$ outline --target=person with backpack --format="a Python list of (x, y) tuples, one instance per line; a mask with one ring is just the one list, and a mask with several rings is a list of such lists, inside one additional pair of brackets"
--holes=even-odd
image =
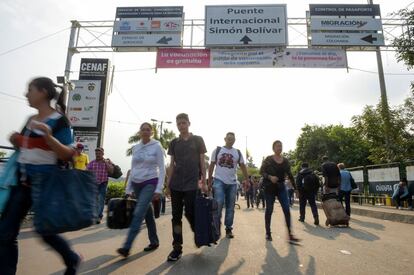
[(282, 150), (283, 146), (281, 141), (277, 140), (273, 143), (272, 147), (274, 154), (269, 156), (264, 159), (260, 169), (260, 173), (263, 177), (265, 188), (266, 209), (265, 212), (265, 220), (266, 240), (272, 241), (271, 230), (271, 220), (276, 196), (277, 196), (284, 214), (288, 233), (288, 241), (291, 243), (296, 243), (301, 241), (293, 235), (291, 227), (291, 219), (290, 210), (287, 191), (284, 183), (286, 175), (290, 180), (294, 189), (297, 189), (294, 178), (291, 172), (290, 164), (288, 159), (282, 156)]
[[(45, 184), (39, 181), (47, 174), (53, 174), (63, 161), (72, 160), (75, 152), (71, 146), (73, 139), (70, 122), (64, 114), (66, 107), (64, 102), (65, 94), (64, 88), (55, 84), (50, 78), (40, 77), (32, 80), (29, 84), (26, 96), (29, 106), (37, 110), (36, 114), (29, 118), (22, 131), (11, 134), (10, 141), (19, 152), (17, 162), (19, 167), (18, 176), (18, 184), (12, 187), (9, 199), (0, 219), (0, 275), (15, 275), (18, 259), (18, 246), (17, 239), (22, 221), (34, 203), (39, 203), (39, 197), (32, 196), (33, 192), (33, 186)], [(40, 238), (62, 256), (66, 269), (65, 274), (70, 275), (75, 274), (82, 260), (81, 256), (72, 249), (70, 245), (62, 236), (55, 234), (42, 234)], [(56, 100), (56, 108), (52, 107), (51, 102)], [(61, 89), (60, 94), (57, 89)]]
[(320, 186), (319, 178), (309, 167), (309, 163), (302, 163), (300, 171), (297, 176), (296, 181), (299, 193), (300, 215), (299, 221), (304, 223), (305, 219), (305, 211), (307, 202), (309, 202), (312, 212), (314, 219), (314, 224), (319, 226), (319, 219), (318, 210), (316, 204), (316, 195)]
[[(208, 172), (208, 187), (214, 189), (214, 197), (217, 201), (218, 207), (218, 216), (221, 224), (222, 209), (225, 204), (225, 218), (224, 223), (227, 238), (234, 238), (233, 231), (234, 210), (235, 206), (237, 189), (237, 167), (240, 166), (244, 177), (244, 181), (246, 182), (248, 178), (247, 170), (244, 159), (239, 149), (233, 148), (235, 141), (235, 134), (229, 131), (224, 139), (225, 141), (225, 146), (221, 147), (219, 146), (212, 152), (211, 161)], [(213, 176), (213, 171), (214, 173), (214, 179)]]
[(198, 189), (200, 188), (206, 193), (208, 190), (205, 180), (206, 176), (205, 161), (206, 148), (203, 138), (189, 132), (190, 122), (188, 115), (183, 113), (177, 115), (176, 120), (177, 127), (180, 133), (179, 137), (172, 140), (169, 146), (168, 153), (171, 157), (170, 166), (168, 170), (167, 193), (171, 195), (172, 219), (173, 249), (168, 257), (167, 261), (176, 261), (180, 259), (182, 255), (183, 236), (182, 231), (182, 220), (183, 208), (185, 208), (185, 216), (190, 224), (192, 231), (195, 232), (195, 203)]
[(350, 200), (352, 188), (352, 181), (354, 181), (353, 177), (349, 171), (345, 169), (345, 167), (344, 163), (340, 163), (339, 162), (338, 167), (340, 170), (341, 179), (340, 188), (338, 196), (339, 196), (339, 200), (343, 205), (343, 201), (345, 198), (345, 209), (348, 216), (351, 216), (351, 211)]
[(335, 163), (329, 160), (330, 159), (326, 156), (322, 157), (323, 162), (321, 166), (321, 169), (324, 180), (324, 192), (325, 194), (334, 193), (338, 194), (341, 184), (341, 174), (339, 169)]

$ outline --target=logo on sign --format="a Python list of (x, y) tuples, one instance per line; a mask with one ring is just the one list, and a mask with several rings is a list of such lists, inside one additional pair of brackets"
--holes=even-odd
[(88, 107), (84, 107), (84, 111), (92, 111), (92, 110), (94, 106), (86, 106)]
[(80, 107), (71, 107), (70, 110), (73, 111), (82, 111), (82, 108)]
[(169, 21), (171, 22), (166, 22), (164, 23), (164, 27), (168, 29), (176, 29), (178, 26), (178, 24), (174, 22), (173, 22)]
[(75, 94), (72, 96), (72, 100), (75, 101), (80, 101), (82, 98), (80, 94)]
[(86, 96), (85, 99), (88, 100), (96, 100), (96, 97), (94, 97)]
[(129, 31), (131, 30), (131, 26), (129, 22), (128, 21), (124, 21), (121, 23), (120, 30), (123, 31)]
[(151, 21), (151, 28), (154, 29), (160, 29), (161, 25), (161, 22), (159, 21)]
[(88, 85), (88, 89), (91, 93), (92, 92), (95, 90), (95, 85), (96, 87), (95, 83), (89, 83)]
[(72, 116), (71, 118), (70, 116), (70, 121), (73, 123), (78, 122), (80, 119), (78, 117)]
[(82, 117), (81, 120), (84, 121), (89, 121), (93, 120), (93, 117)]

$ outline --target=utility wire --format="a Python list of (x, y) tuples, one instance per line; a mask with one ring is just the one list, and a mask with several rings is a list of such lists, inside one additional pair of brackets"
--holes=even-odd
[(30, 45), (46, 39), (56, 35), (67, 30), (71, 28), (72, 27), (67, 27), (58, 31), (42, 37), (24, 44), (20, 46), (13, 48), (4, 52), (0, 53), (0, 57), (15, 51)]

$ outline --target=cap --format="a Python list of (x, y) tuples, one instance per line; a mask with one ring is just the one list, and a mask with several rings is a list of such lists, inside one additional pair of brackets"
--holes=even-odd
[(94, 150), (97, 151), (105, 152), (104, 151), (104, 149), (100, 147), (98, 147)]
[(80, 143), (79, 142), (76, 146), (77, 149), (84, 149), (84, 145)]

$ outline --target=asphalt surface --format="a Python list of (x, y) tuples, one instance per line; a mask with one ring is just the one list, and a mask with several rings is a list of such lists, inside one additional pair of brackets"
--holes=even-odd
[[(325, 214), (319, 209), (321, 226), (314, 226), (309, 207), (307, 210), (307, 217), (305, 223), (298, 222), (298, 206), (292, 208), (292, 221), (295, 234), (302, 240), (300, 245), (291, 245), (286, 240), (286, 229), (280, 205), (276, 204), (272, 222), (273, 242), (266, 241), (264, 227), (264, 211), (260, 209), (245, 209), (245, 201), (240, 201), (242, 209), (236, 210), (234, 229), (235, 238), (230, 240), (222, 237), (217, 246), (196, 248), (193, 241), (193, 235), (187, 223), (184, 219), (184, 255), (177, 263), (165, 262), (171, 248), (172, 237), (171, 230), (171, 215), (167, 214), (157, 219), (157, 227), (160, 240), (160, 248), (150, 253), (141, 251), (148, 243), (147, 232), (145, 226), (134, 243), (130, 257), (124, 261), (115, 251), (125, 239), (128, 230), (109, 230), (104, 223), (80, 231), (64, 234), (76, 251), (82, 254), (84, 258), (79, 274), (245, 274), (400, 274), (409, 275), (414, 274), (414, 225), (353, 215), (350, 228), (328, 228), (324, 226)], [(19, 237), (19, 247), (20, 251), (18, 269), (18, 274), (63, 274), (64, 266), (58, 255), (40, 241), (31, 228), (24, 228)]]

